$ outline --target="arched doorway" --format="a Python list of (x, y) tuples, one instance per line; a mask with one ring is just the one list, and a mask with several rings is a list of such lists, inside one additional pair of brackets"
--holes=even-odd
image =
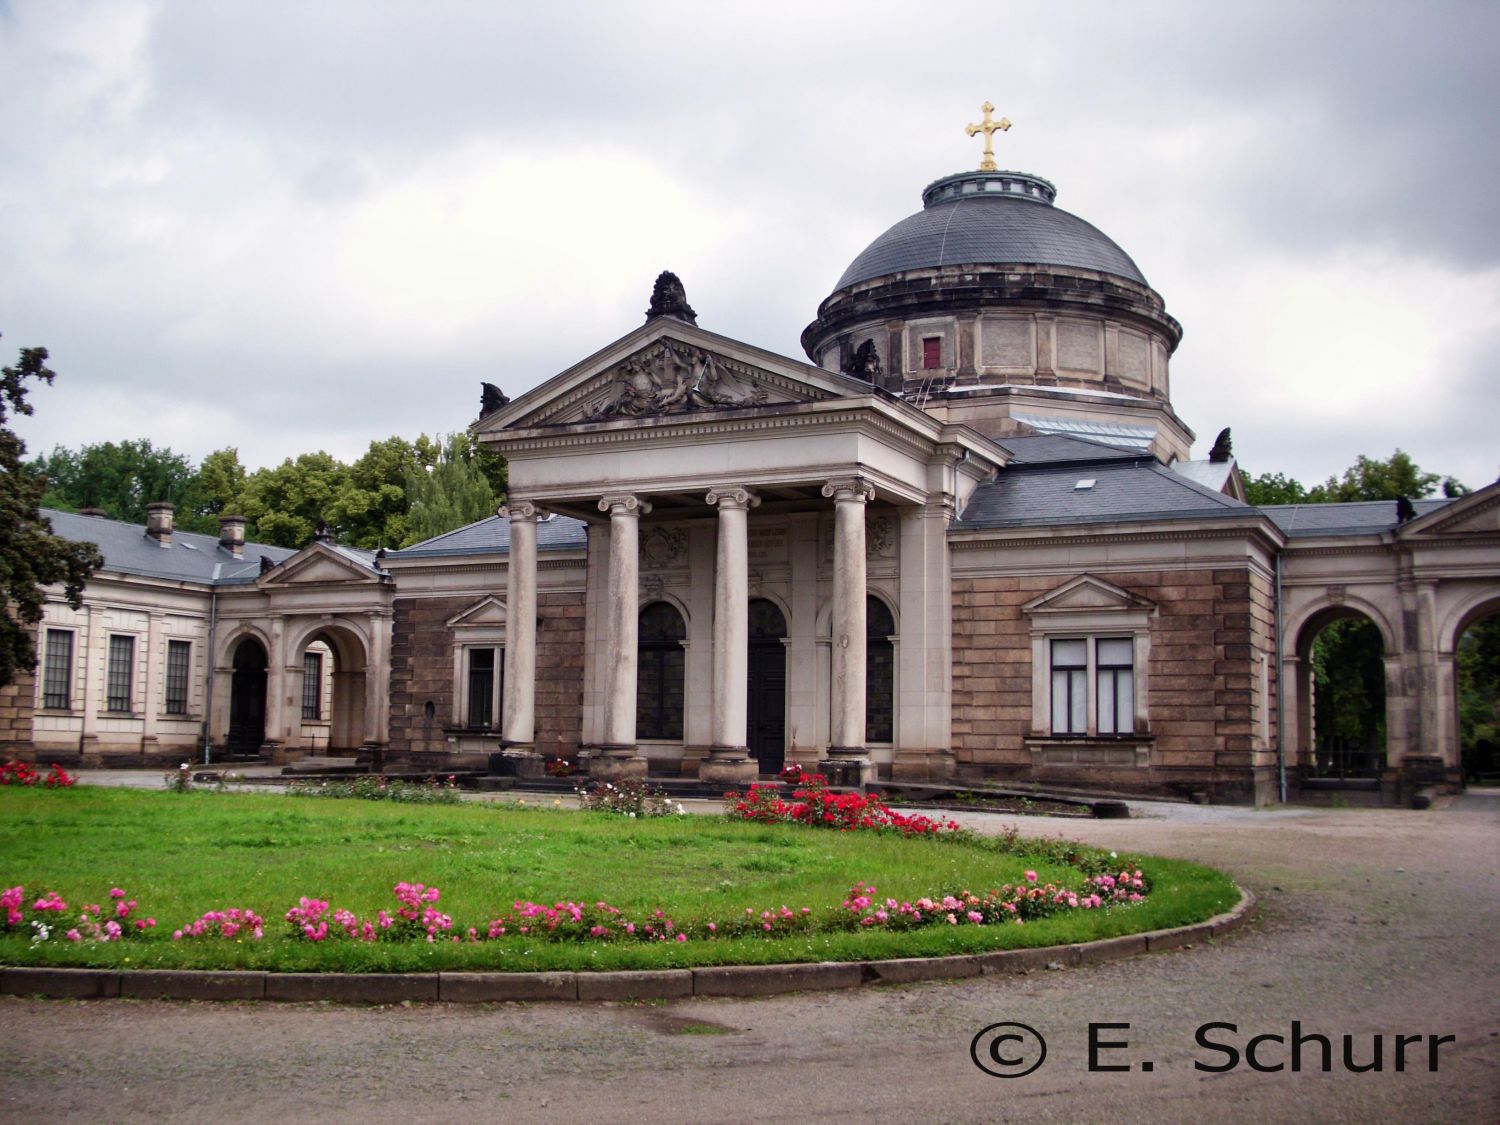
[(241, 755), (258, 753), (265, 738), (265, 729), (268, 657), (265, 649), (258, 640), (248, 637), (239, 642), (234, 651), (231, 683), (229, 725), (226, 745), (231, 754)]
[(683, 722), (685, 702), (685, 655), (682, 643), (687, 634), (682, 614), (668, 602), (654, 602), (645, 607), (639, 614), (637, 695), (637, 738), (649, 740), (680, 741), (683, 737)]
[(1460, 751), (1464, 777), (1468, 783), (1500, 784), (1500, 607), (1491, 607), (1486, 614), (1470, 622), (1462, 631), (1455, 646), (1456, 686)]
[(786, 653), (784, 639), (787, 635), (786, 620), (780, 609), (770, 600), (757, 598), (749, 602), (747, 742), (750, 755), (757, 761), (759, 774), (774, 774), (782, 769), (785, 761)]
[(894, 742), (894, 690), (895, 648), (892, 638), (897, 631), (894, 616), (884, 601), (868, 594), (866, 614), (866, 742), (874, 745)]
[(1380, 778), (1386, 768), (1386, 675), (1384, 644), (1380, 630), (1368, 617), (1342, 607), (1313, 619), (1303, 630), (1297, 647), (1303, 673), (1299, 687), (1303, 715), (1304, 777), (1345, 781), (1370, 781)]
[[(303, 639), (297, 662), (303, 668), (302, 721), (301, 744), (315, 750), (323, 749), (332, 754), (353, 754), (370, 740), (367, 725), (367, 660), (364, 641), (348, 628), (334, 625), (315, 631)], [(312, 678), (317, 678), (318, 690), (312, 690)]]

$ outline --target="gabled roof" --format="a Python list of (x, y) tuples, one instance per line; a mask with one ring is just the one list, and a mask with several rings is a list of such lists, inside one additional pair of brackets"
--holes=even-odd
[[(1290, 538), (1319, 536), (1370, 535), (1393, 530), (1400, 526), (1397, 510), (1397, 500), (1332, 503), (1312, 503), (1281, 505), (1265, 505), (1259, 508)], [(1413, 505), (1418, 517), (1424, 517), (1453, 503), (1451, 499), (1414, 500)]]
[[(387, 560), (482, 554), (503, 554), (509, 551), (509, 518), (493, 516), (387, 555)], [(558, 514), (538, 523), (537, 550), (558, 550), (581, 549), (586, 545), (585, 523), (579, 520)]]
[(1256, 509), (1185, 478), (1150, 457), (1139, 457), (1029, 466), (1012, 464), (976, 488), (953, 530), (1059, 525), (1137, 520), (1228, 518), (1256, 515)]
[(218, 537), (174, 529), (169, 546), (163, 546), (148, 535), (143, 525), (46, 509), (41, 514), (50, 521), (54, 534), (73, 541), (94, 543), (105, 558), (104, 571), (213, 585), (252, 584), (260, 574), (260, 559), (263, 555), (278, 564), (297, 554), (297, 550), (247, 542), (240, 559), (219, 545)]

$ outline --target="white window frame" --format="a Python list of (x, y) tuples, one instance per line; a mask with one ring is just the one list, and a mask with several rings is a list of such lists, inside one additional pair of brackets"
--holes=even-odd
[[(1149, 665), (1151, 621), (1156, 610), (1152, 602), (1086, 574), (1027, 604), (1022, 611), (1029, 620), (1032, 646), (1033, 711), (1031, 729), (1032, 737), (1114, 742), (1149, 738)], [(1129, 639), (1132, 643), (1132, 724), (1128, 731), (1099, 733), (1098, 716), (1098, 641)], [(1052, 719), (1052, 641), (1085, 640), (1088, 662), (1085, 670), (1086, 720), (1084, 732), (1054, 731)]]
[[(467, 731), (498, 734), (502, 729), (503, 713), (504, 647), (500, 642), (485, 643), (465, 643), (459, 646), (458, 690), (455, 694), (459, 702), (455, 724)], [(490, 712), (494, 720), (486, 727), (470, 726), (471, 681), (470, 670), (472, 653), (486, 650), (494, 653), (491, 685)]]

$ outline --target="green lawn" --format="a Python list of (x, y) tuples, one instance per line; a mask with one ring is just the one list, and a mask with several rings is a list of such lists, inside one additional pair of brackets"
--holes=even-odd
[[(1127, 908), (1075, 912), (1018, 926), (932, 927), (902, 933), (865, 931), (661, 944), (554, 943), (516, 936), (477, 944), (310, 942), (288, 939), (283, 916), (305, 894), (366, 915), (394, 907), (392, 885), (404, 881), (442, 888), (441, 906), (459, 927), (480, 926), (516, 901), (602, 900), (631, 911), (662, 907), (680, 922), (720, 920), (767, 908), (836, 907), (858, 880), (900, 900), (1018, 883), (1030, 868), (1044, 881), (1080, 886), (1081, 874), (1055, 855), (1002, 852), (993, 841), (958, 842), (731, 822), (699, 816), (633, 820), (548, 807), (395, 805), (377, 802), (292, 799), (274, 795), (150, 792), (82, 787), (65, 791), (0, 788), (0, 888), (25, 885), (28, 902), (52, 889), (74, 906), (105, 901), (110, 887), (122, 887), (159, 926), (147, 939), (92, 945), (56, 940), (33, 945), (25, 933), (0, 934), (0, 963), (73, 965), (371, 971), (450, 969), (598, 969), (915, 956), (1079, 941), (1196, 921), (1230, 907), (1238, 896), (1224, 875), (1180, 861), (1144, 861), (1155, 887), (1147, 901)], [(250, 907), (266, 919), (266, 940), (172, 942), (172, 931), (210, 909)]]

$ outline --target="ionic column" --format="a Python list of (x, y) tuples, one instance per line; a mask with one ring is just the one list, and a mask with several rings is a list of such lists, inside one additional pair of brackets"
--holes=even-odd
[(610, 513), (607, 625), (605, 663), (606, 677), (602, 755), (592, 760), (590, 775), (612, 779), (629, 776), (645, 776), (646, 760), (637, 754), (636, 731), (639, 604), (639, 518), (650, 511), (651, 505), (634, 494), (608, 494), (598, 501), (599, 510)]
[(710, 756), (700, 766), (701, 780), (732, 784), (753, 780), (759, 768), (747, 751), (748, 641), (748, 510), (760, 503), (758, 495), (742, 487), (722, 487), (708, 492), (706, 502), (718, 509), (713, 625), (711, 745)]
[(869, 777), (869, 763), (865, 755), (866, 673), (866, 562), (865, 519), (866, 505), (873, 495), (873, 486), (858, 476), (831, 480), (822, 487), (822, 494), (835, 500), (834, 560), (832, 626), (831, 733), (827, 771), (842, 784), (861, 784)]
[(536, 548), (537, 523), (543, 513), (530, 501), (513, 501), (500, 510), (510, 521), (510, 536), (507, 571), (506, 640), (504, 651), (504, 676), (502, 706), (502, 746), (524, 754), (532, 752), (535, 741), (535, 704), (537, 581)]

